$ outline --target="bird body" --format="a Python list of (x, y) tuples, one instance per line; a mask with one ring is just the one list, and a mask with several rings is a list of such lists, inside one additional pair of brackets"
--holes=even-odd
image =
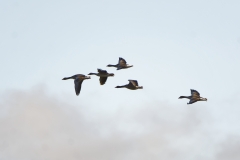
[(77, 97), (80, 93), (81, 89), (81, 87), (83, 80), (88, 79), (90, 79), (90, 76), (86, 76), (82, 74), (78, 74), (74, 75), (70, 77), (64, 77), (62, 80), (74, 79), (75, 89), (75, 90)]
[(179, 99), (185, 98), (190, 99), (189, 103), (186, 104), (191, 104), (196, 102), (199, 101), (207, 101), (207, 98), (200, 97), (200, 93), (198, 91), (191, 89), (191, 96), (180, 96)]
[(130, 83), (125, 85), (119, 86), (114, 87), (117, 88), (126, 88), (132, 90), (143, 89), (143, 87), (142, 86), (138, 86), (138, 84), (137, 80), (128, 80), (129, 82)]
[(99, 80), (101, 85), (104, 85), (106, 82), (108, 77), (113, 76), (115, 75), (112, 73), (108, 73), (106, 70), (98, 69), (98, 73), (90, 73), (87, 75), (95, 75), (100, 77)]
[(132, 65), (128, 65), (125, 59), (124, 59), (120, 57), (119, 58), (118, 64), (114, 65), (110, 64), (106, 66), (109, 67), (116, 67), (117, 69), (117, 70), (129, 68), (134, 66)]

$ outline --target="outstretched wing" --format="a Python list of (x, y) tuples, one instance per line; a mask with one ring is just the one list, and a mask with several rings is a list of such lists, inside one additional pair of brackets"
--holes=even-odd
[(195, 99), (191, 99), (188, 104), (191, 104), (197, 102), (197, 100)]
[(137, 80), (129, 80), (129, 84), (130, 83), (134, 86), (138, 86), (138, 84)]
[(107, 77), (100, 77), (99, 80), (101, 85), (104, 85), (107, 80)]
[(194, 97), (200, 97), (200, 95), (198, 91), (191, 89), (191, 95)]
[(75, 85), (75, 89), (76, 95), (79, 95), (81, 90), (81, 87), (83, 80), (82, 80), (78, 78), (77, 77), (74, 81)]
[(126, 60), (120, 57), (119, 58), (119, 65), (122, 66), (126, 66), (127, 62), (125, 61)]
[(106, 70), (98, 69), (97, 69), (99, 73), (107, 73), (107, 71)]

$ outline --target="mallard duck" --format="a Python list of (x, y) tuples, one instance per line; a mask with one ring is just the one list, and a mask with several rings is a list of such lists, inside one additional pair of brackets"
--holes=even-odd
[(207, 101), (207, 98), (204, 98), (200, 97), (200, 93), (198, 91), (191, 89), (191, 96), (180, 96), (179, 99), (185, 98), (190, 99), (189, 103), (186, 104), (191, 104), (196, 102), (199, 101)]
[(114, 88), (126, 88), (132, 90), (143, 89), (143, 87), (142, 86), (138, 86), (138, 84), (137, 80), (128, 80), (129, 82), (130, 83), (122, 86), (117, 86)]
[(108, 77), (113, 76), (115, 75), (113, 73), (109, 73), (105, 70), (100, 69), (96, 69), (98, 70), (98, 73), (90, 73), (87, 75), (95, 75), (100, 77), (99, 80), (101, 85), (104, 85), (107, 80)]
[(75, 89), (75, 90), (77, 97), (80, 93), (81, 89), (81, 87), (83, 80), (88, 79), (90, 79), (90, 76), (86, 76), (82, 74), (78, 74), (70, 77), (66, 77), (61, 80), (74, 79)]
[(109, 65), (106, 66), (109, 67), (116, 67), (117, 69), (117, 70), (129, 68), (134, 66), (132, 65), (128, 65), (125, 59), (124, 59), (120, 57), (119, 58), (118, 64), (114, 65), (109, 64)]

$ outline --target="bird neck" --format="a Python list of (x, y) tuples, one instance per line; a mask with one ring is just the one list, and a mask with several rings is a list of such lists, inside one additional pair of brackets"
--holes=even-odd
[(125, 88), (127, 86), (125, 85), (121, 86), (117, 86), (114, 88)]
[(99, 75), (96, 73), (90, 73), (87, 75)]
[(75, 76), (71, 76), (73, 77), (66, 77), (61, 80), (75, 79)]
[(112, 65), (110, 64), (106, 67), (117, 67), (117, 65)]
[(185, 98), (190, 99), (192, 97), (190, 96), (180, 96), (179, 99)]

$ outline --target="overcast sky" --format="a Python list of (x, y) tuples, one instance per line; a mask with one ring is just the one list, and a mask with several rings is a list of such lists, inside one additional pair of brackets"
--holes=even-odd
[[(90, 160), (144, 160), (148, 159), (185, 160), (236, 160), (240, 159), (240, 107), (240, 71), (240, 23), (239, 19), (240, 11), (240, 1), (234, 0), (225, 1), (213, 0), (203, 0), (198, 2), (189, 0), (177, 1), (162, 1), (124, 0), (120, 1), (100, 0), (76, 1), (78, 0), (62, 1), (53, 0), (49, 1), (10, 0), (0, 2), (0, 72), (1, 76), (0, 91), (0, 159), (9, 160), (40, 160), (44, 159), (49, 160), (81, 159)], [(96, 72), (98, 67), (116, 75), (107, 79), (106, 85), (100, 86), (98, 77), (94, 76), (83, 82), (80, 96), (75, 95), (73, 80), (62, 81), (61, 78), (78, 74), (87, 74), (91, 72)], [(178, 96), (190, 96), (190, 89), (195, 89), (200, 92), (201, 96), (209, 100), (205, 102), (199, 102), (189, 105), (186, 99), (179, 100)], [(116, 89), (115, 86), (127, 84), (129, 79), (136, 79), (143, 89), (134, 91), (125, 89)], [(123, 70), (105, 67), (109, 64), (117, 64), (119, 56), (135, 67)]]

